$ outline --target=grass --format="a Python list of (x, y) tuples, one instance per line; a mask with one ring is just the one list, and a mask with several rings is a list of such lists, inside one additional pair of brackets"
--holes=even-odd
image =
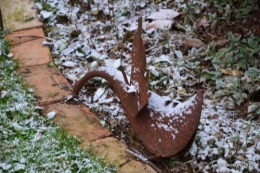
[(8, 57), (9, 49), (8, 43), (1, 35), (0, 42), (0, 109), (0, 173), (5, 172), (69, 172), (96, 172), (100, 173), (107, 172), (115, 172), (115, 167), (111, 164), (105, 162), (104, 158), (100, 158), (96, 157), (91, 146), (85, 150), (79, 148), (80, 140), (72, 136), (68, 135), (66, 131), (57, 126), (48, 118), (40, 116), (41, 107), (34, 104), (35, 100), (33, 89), (27, 86), (24, 82), (21, 77), (16, 74), (17, 63), (12, 60)]

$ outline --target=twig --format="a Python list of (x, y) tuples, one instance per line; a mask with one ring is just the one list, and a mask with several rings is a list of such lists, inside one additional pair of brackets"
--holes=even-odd
[(44, 106), (57, 103), (61, 102), (66, 100), (66, 98), (60, 98), (62, 99), (58, 99), (50, 101), (41, 102), (37, 102), (37, 104), (41, 105), (39, 106)]
[(195, 23), (193, 19), (192, 20), (193, 15), (186, 0), (184, 0), (185, 3), (189, 12), (192, 17), (189, 17), (192, 22)]
[(150, 160), (154, 160), (160, 158), (159, 156), (153, 155), (154, 156), (150, 156), (146, 159)]
[(151, 47), (144, 52), (147, 52), (155, 48), (164, 44), (168, 42), (169, 41), (165, 41), (163, 42), (152, 47)]
[(123, 166), (132, 160), (130, 157), (128, 160), (118, 166), (121, 167)]
[(246, 63), (245, 61), (246, 65), (245, 63), (246, 67), (246, 70), (248, 70), (248, 47), (246, 50)]
[(126, 149), (126, 151), (127, 153), (132, 155), (138, 159), (138, 160), (142, 161), (142, 162), (147, 164), (151, 166), (153, 169), (159, 173), (160, 173), (163, 171), (161, 170), (155, 165), (144, 156), (142, 154), (138, 153), (136, 153), (128, 149)]
[(246, 138), (245, 136), (246, 140), (245, 142), (247, 143), (245, 144), (247, 149), (248, 144), (248, 134), (251, 128), (251, 126), (249, 124), (247, 127)]
[(143, 162), (146, 163), (148, 162), (148, 159), (141, 154), (138, 154), (128, 149), (126, 149), (126, 151), (127, 153), (132, 155)]
[(113, 137), (113, 134), (106, 134), (108, 133), (101, 135), (101, 136), (94, 139), (90, 140), (90, 142), (93, 142), (97, 140), (103, 139), (109, 137)]
[(10, 44), (12, 46), (21, 44), (27, 42), (39, 39), (39, 38), (34, 37), (34, 38), (29, 39), (27, 40), (15, 41)]
[(14, 36), (15, 38), (19, 37), (17, 38), (28, 37), (33, 37), (40, 38), (44, 38), (51, 41), (56, 41), (53, 39), (48, 37), (37, 35), (29, 34), (31, 35), (18, 35)]
[(124, 70), (124, 67), (122, 66), (121, 65), (120, 70), (122, 73), (126, 84), (129, 85), (129, 82), (127, 78), (126, 74)]
[(91, 38), (88, 39), (92, 44), (95, 49), (95, 45)]

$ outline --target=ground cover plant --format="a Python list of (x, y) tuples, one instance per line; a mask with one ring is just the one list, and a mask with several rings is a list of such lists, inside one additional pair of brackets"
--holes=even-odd
[[(72, 84), (87, 72), (101, 66), (116, 68), (124, 67), (127, 75), (130, 76), (131, 62), (132, 36), (137, 27), (137, 20), (139, 16), (143, 16), (143, 38), (146, 49), (147, 65), (150, 75), (150, 89), (161, 95), (167, 100), (185, 101), (193, 95), (197, 89), (205, 89), (204, 103), (200, 123), (194, 144), (189, 152), (181, 158), (175, 157), (164, 159), (159, 158), (150, 160), (156, 165), (157, 172), (180, 172), (184, 171), (205, 172), (259, 172), (260, 152), (259, 107), (259, 88), (260, 24), (259, 1), (243, 1), (197, 0), (193, 1), (185, 0), (163, 0), (159, 1), (137, 0), (133, 1), (123, 0), (107, 1), (93, 0), (66, 0), (62, 1), (54, 0), (36, 1), (36, 7), (39, 11), (38, 17), (45, 23), (47, 36), (51, 39), (43, 44), (51, 46), (54, 62)], [(112, 88), (109, 87), (105, 80), (94, 78), (82, 91), (77, 101), (82, 102), (93, 110), (99, 117), (102, 124), (109, 127), (118, 138), (126, 143), (148, 158), (153, 158), (142, 145), (131, 129), (119, 101)]]
[(3, 39), (3, 35), (1, 33), (0, 44), (0, 127), (0, 172), (60, 172), (115, 172), (115, 168), (110, 164), (106, 163), (103, 158), (99, 158), (95, 156), (91, 147), (85, 150), (79, 148), (80, 140), (74, 137), (68, 135), (66, 131), (52, 123), (53, 113), (49, 113), (46, 117), (41, 116), (40, 113), (41, 108), (35, 104), (36, 100), (33, 93), (33, 89), (27, 86), (23, 81), (21, 77), (16, 74), (15, 69), (19, 66), (11, 58), (12, 54), (9, 51), (8, 42)]

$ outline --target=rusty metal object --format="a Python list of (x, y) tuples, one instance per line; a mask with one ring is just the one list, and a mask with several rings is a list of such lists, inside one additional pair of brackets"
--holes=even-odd
[(149, 74), (146, 70), (146, 65), (145, 48), (143, 44), (143, 41), (141, 37), (142, 31), (142, 19), (141, 16), (138, 20), (138, 28), (135, 34), (134, 33), (132, 52), (132, 61), (131, 76), (131, 80), (130, 84), (132, 85), (136, 85), (138, 89), (137, 92), (140, 109), (140, 110), (144, 107), (148, 100), (148, 99), (151, 95), (152, 94), (148, 93), (149, 85)]
[(133, 59), (133, 64), (131, 72), (131, 81), (129, 86), (125, 74), (118, 70), (105, 67), (101, 67), (89, 72), (81, 79), (75, 83), (72, 95), (76, 97), (84, 84), (90, 79), (94, 77), (101, 77), (107, 80), (110, 85), (112, 85), (119, 98), (129, 120), (131, 126), (146, 148), (152, 153), (158, 156), (167, 157), (185, 152), (189, 149), (193, 142), (200, 119), (202, 108), (204, 91), (200, 90), (197, 94), (185, 102), (177, 104), (174, 102), (168, 103), (155, 93), (149, 90), (149, 77), (146, 72), (146, 66), (145, 51), (141, 37), (142, 18), (139, 18), (139, 24), (138, 29), (134, 36), (132, 57)]

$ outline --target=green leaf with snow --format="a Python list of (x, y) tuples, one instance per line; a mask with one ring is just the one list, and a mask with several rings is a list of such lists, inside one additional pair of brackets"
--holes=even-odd
[(245, 73), (245, 75), (249, 76), (252, 75), (259, 75), (260, 74), (260, 70), (259, 70), (256, 68), (248, 68), (248, 69)]
[(222, 59), (225, 54), (231, 49), (228, 48), (223, 48), (217, 52), (215, 56), (216, 60), (218, 60)]
[(224, 88), (226, 85), (225, 81), (224, 83), (223, 80), (219, 79), (217, 79), (216, 82), (216, 87), (217, 89)]
[(242, 104), (244, 100), (242, 94), (238, 93), (233, 93), (232, 97), (233, 95), (233, 97), (236, 101), (237, 105), (241, 105)]

